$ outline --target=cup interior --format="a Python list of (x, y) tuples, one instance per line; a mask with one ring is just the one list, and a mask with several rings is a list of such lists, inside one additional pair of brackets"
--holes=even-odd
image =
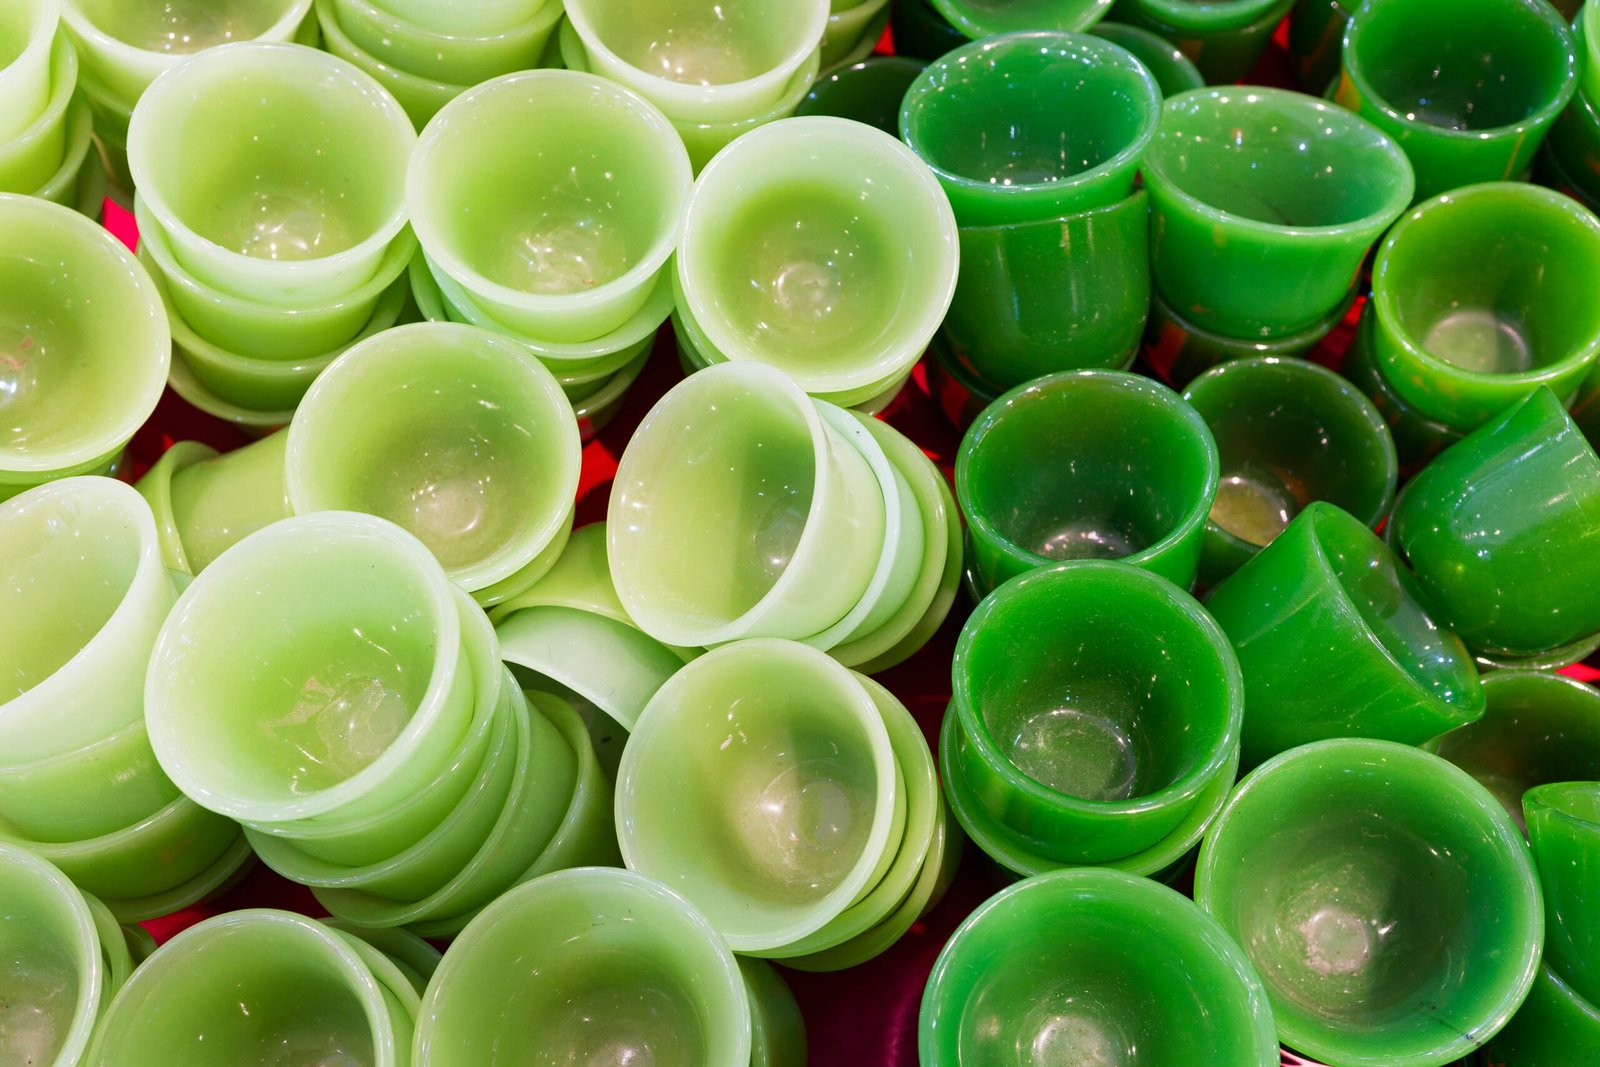
[(7, 964), (0, 972), (0, 1061), (11, 1064), (54, 1064), (60, 1055), (74, 1063), (82, 1053), (100, 994), (100, 949), (90, 914), (70, 882), (47, 864), (18, 849), (0, 846), (0, 956)]
[(260, 37), (298, 6), (297, 0), (164, 0), (160, 3), (129, 2), (125, 0), (69, 0), (79, 16), (107, 36), (135, 49), (176, 56), (188, 55), (213, 46)]
[(817, 44), (806, 37), (816, 29), (814, 6), (789, 0), (654, 0), (646, 5), (619, 0), (572, 0), (571, 6), (578, 9), (588, 33), (623, 62), (651, 76), (687, 85), (712, 86), (748, 81), (780, 66)]

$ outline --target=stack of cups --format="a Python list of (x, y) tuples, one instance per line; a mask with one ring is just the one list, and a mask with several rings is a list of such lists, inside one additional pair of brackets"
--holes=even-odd
[(174, 342), (171, 384), (182, 397), (209, 413), (259, 431), (285, 422), (313, 379), (354, 340), (394, 325), (405, 302), (405, 270), (415, 246), (407, 227), (402, 175), (417, 139), (408, 120), (390, 95), (369, 77), (342, 60), (300, 45), (247, 43), (213, 48), (160, 76), (142, 97), (129, 127), (129, 162), (140, 192), (136, 204), (144, 261), (163, 286)]
[[(617, 785), (616, 829), (627, 867), (665, 884), (701, 910), (734, 951), (813, 970), (840, 970), (878, 955), (901, 937), (946, 888), (959, 856), (959, 838), (948, 826), (927, 744), (911, 715), (887, 690), (803, 644), (753, 639), (713, 651), (678, 671), (646, 707), (624, 752)], [(818, 797), (828, 797), (829, 817), (816, 818)]]
[(17, 0), (0, 13), (0, 192), (28, 194), (71, 207), (98, 219), (105, 189), (104, 173), (92, 148), (92, 117), (86, 98), (78, 90), (79, 59), (65, 31), (58, 28), (62, 0)]
[(868, 412), (883, 410), (900, 392), (944, 316), (957, 285), (958, 251), (956, 223), (946, 196), (922, 162), (893, 137), (863, 124), (829, 116), (782, 120), (738, 139), (706, 167), (694, 185), (677, 259), (674, 326), (685, 371), (728, 362), (769, 364), (786, 372), (813, 398)]
[(540, 66), (563, 13), (562, 0), (491, 0), (481, 3), (450, 2), (442, 4), (420, 0), (316, 0), (316, 14), (327, 49), (378, 79), (396, 98), (420, 130), (444, 105), (471, 87), (495, 77)]
[(603, 822), (606, 789), (575, 713), (552, 700), (529, 703), (503, 666), (488, 619), (415, 538), (382, 519), (344, 511), (286, 519), (250, 536), (221, 556), (181, 597), (155, 646), (146, 694), (152, 743), (164, 769), (198, 803), (241, 821), (256, 852), (281, 875), (311, 886), (329, 912), (361, 927), (409, 926), (427, 936), (449, 936), (505, 889), (548, 870), (611, 858), (616, 846)]
[(662, 114), (634, 91), (590, 75), (555, 69), (507, 75), (474, 88), (451, 102), (427, 125), (406, 177), (406, 192), (424, 261), (411, 272), (417, 303), (431, 319), (468, 323), (517, 341), (550, 370), (591, 428), (615, 408), (649, 356), (657, 329), (672, 310), (668, 263), (676, 245), (693, 177), (683, 145)]
[(917, 449), (879, 421), (808, 397), (785, 373), (758, 363), (727, 363), (696, 373), (669, 392), (645, 418), (622, 457), (611, 493), (607, 536), (610, 570), (621, 605), (642, 630), (665, 644), (702, 648), (751, 637), (782, 637), (828, 652), (845, 665), (877, 670), (906, 658), (930, 637), (951, 606), (959, 557), (959, 517), (938, 489), (939, 472)]
[[(589, 72), (633, 89), (659, 108), (679, 134), (696, 169), (706, 164), (721, 148), (754, 128), (792, 114), (818, 75), (830, 19), (830, 0), (692, 0), (684, 4), (642, 5), (624, 0), (570, 0), (561, 45), (563, 61), (569, 69)], [(848, 36), (841, 26), (836, 32), (839, 42)]]
[(1007, 33), (965, 45), (929, 66), (907, 91), (900, 119), (900, 135), (943, 184), (959, 226), (961, 272), (944, 325), (951, 360), (984, 390), (995, 395), (1046, 373), (1079, 368), (1125, 368), (1136, 356), (1149, 305), (1147, 197), (1133, 188), (1137, 167), (1156, 130), (1162, 97), (1153, 75), (1125, 49), (1099, 37), (1059, 32)]
[(1195, 63), (1207, 84), (1227, 84), (1241, 80), (1254, 69), (1280, 23), (1293, 5), (1295, 0), (1220, 0), (1200, 4), (1187, 0), (1120, 0), (1111, 12), (1116, 19), (1150, 30), (1173, 43)]
[(157, 764), (146, 729), (142, 697), (151, 650), (178, 592), (163, 564), (150, 509), (131, 488), (107, 477), (65, 479), (25, 493), (0, 506), (0, 670), (7, 682), (0, 704), (0, 840), (32, 850), (55, 865), (81, 888), (100, 897), (121, 922), (158, 918), (211, 894), (231, 878), (250, 855), (235, 825), (184, 798)]

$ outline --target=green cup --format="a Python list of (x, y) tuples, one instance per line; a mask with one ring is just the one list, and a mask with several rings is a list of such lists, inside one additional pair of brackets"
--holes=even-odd
[(1373, 303), (1369, 299), (1362, 309), (1357, 325), (1340, 364), (1340, 372), (1369, 398), (1390, 428), (1402, 474), (1409, 477), (1421, 469), (1441, 451), (1465, 436), (1464, 432), (1429, 418), (1407, 403), (1388, 380), (1373, 353), (1376, 317)]
[[(754, 954), (782, 948), (819, 931), (862, 897), (888, 869), (895, 843), (890, 832), (904, 787), (883, 715), (853, 675), (821, 653), (790, 641), (744, 641), (709, 653), (679, 671), (656, 695), (639, 719), (625, 749), (618, 775), (616, 818), (618, 841), (629, 868), (659, 880), (702, 909), (735, 950)], [(828, 816), (818, 818), (812, 798), (827, 797)]]
[(1350, 16), (1342, 53), (1343, 69), (1334, 99), (1384, 130), (1400, 144), (1416, 169), (1416, 197), (1426, 199), (1467, 184), (1515, 179), (1531, 164), (1548, 128), (1576, 92), (1579, 79), (1577, 52), (1566, 22), (1549, 4), (1507, 0), (1369, 0)]
[[(70, 105), (76, 96), (78, 62), (76, 54), (65, 34), (59, 31), (53, 39), (47, 68), (48, 94), (36, 116), (9, 137), (0, 137), (0, 192), (33, 193), (52, 178), (62, 166), (68, 145)], [(0, 71), (0, 98), (4, 98), (4, 71)]]
[(584, 867), (528, 882), (485, 909), (449, 948), (424, 997), (411, 1060), (419, 1067), (495, 1062), (536, 1035), (542, 1054), (578, 1061), (596, 1058), (605, 1061), (699, 1064), (708, 1067), (744, 1067), (751, 1062), (751, 1009), (743, 978), (732, 954), (705, 917), (667, 888), (629, 871)]
[[(1543, 160), (1554, 165), (1553, 169), (1591, 203), (1600, 195), (1600, 114), (1586, 89), (1580, 88), (1552, 124), (1544, 144)], [(1576, 37), (1584, 36), (1580, 23), (1572, 28)]]
[(398, 70), (446, 83), (473, 85), (504, 74), (538, 67), (546, 46), (562, 16), (564, 6), (557, 0), (549, 0), (530, 16), (489, 33), (474, 33), (458, 26), (435, 31), (369, 0), (332, 0), (341, 27), (360, 48)]
[(316, 21), (325, 47), (331, 53), (349, 62), (373, 78), (395, 98), (416, 129), (422, 129), (441, 108), (470, 87), (464, 85), (439, 81), (401, 70), (384, 62), (363, 49), (352, 40), (341, 24), (337, 9), (337, 0), (315, 0)]
[(0, 430), (0, 500), (42, 481), (105, 469), (154, 410), (167, 374), (171, 338), (158, 292), (145, 270), (115, 237), (75, 211), (31, 197), (0, 195), (0, 329), (5, 355), (0, 371), (0, 394), (6, 397), (5, 429)]
[(414, 935), (402, 930), (360, 928), (333, 918), (320, 920), (324, 926), (346, 936), (347, 945), (353, 938), (376, 949), (389, 959), (402, 973), (419, 997), (425, 990), (428, 981), (436, 971), (442, 959), (440, 951)]
[(1517, 826), (1493, 797), (1462, 771), (1427, 753), (1378, 740), (1340, 739), (1303, 746), (1266, 763), (1240, 785), (1200, 849), (1194, 898), (1240, 944), (1264, 980), (1282, 1042), (1329, 1063), (1435, 1067), (1469, 1054), (1506, 1023), (1533, 985), (1545, 924), (1538, 884)]
[(1570, 662), (1568, 650), (1577, 646), (1584, 655), (1600, 626), (1600, 605), (1586, 594), (1592, 580), (1600, 580), (1600, 460), (1552, 392), (1543, 386), (1442, 453), (1401, 491), (1385, 535), (1414, 570), (1432, 602), (1474, 651), (1504, 660), (1523, 659), (1538, 665), (1557, 666)]
[(196, 575), (230, 547), (249, 534), (291, 514), (284, 478), (285, 434), (275, 434), (221, 456), (208, 446), (189, 441), (174, 443), (135, 486), (150, 504), (157, 521), (164, 561), (169, 569)]
[(1325, 368), (1301, 360), (1262, 358), (1226, 362), (1198, 377), (1183, 395), (1208, 423), (1217, 442), (1222, 476), (1207, 524), (1200, 569), (1203, 584), (1214, 587), (1274, 539), (1305, 506), (1316, 500), (1329, 501), (1369, 527), (1377, 527), (1390, 512), (1399, 470), (1393, 440), (1379, 412), (1354, 386)]
[(1546, 965), (1569, 985), (1575, 994), (1592, 1005), (1600, 998), (1600, 918), (1597, 914), (1597, 874), (1600, 870), (1600, 782), (1590, 780), (1539, 785), (1527, 791), (1522, 800), (1528, 835), (1536, 862), (1548, 920), (1543, 958)]
[(1157, 291), (1152, 290), (1150, 311), (1143, 342), (1143, 357), (1160, 378), (1179, 388), (1185, 387), (1205, 371), (1233, 360), (1271, 357), (1284, 359), (1297, 358), (1311, 359), (1317, 347), (1345, 318), (1362, 287), (1359, 278), (1340, 303), (1324, 317), (1303, 330), (1269, 340), (1225, 337), (1186, 319)]
[(1288, 63), (1301, 89), (1313, 93), (1321, 93), (1338, 77), (1341, 68), (1343, 39), (1352, 14), (1351, 8), (1361, 6), (1350, 0), (1297, 0), (1290, 13), (1287, 46)]
[(800, 116), (831, 116), (849, 119), (870, 125), (894, 136), (898, 136), (898, 120), (904, 95), (926, 65), (923, 61), (903, 55), (874, 56), (857, 63), (836, 68), (813, 83), (794, 113)]
[(1142, 171), (1153, 204), (1152, 249), (1154, 284), (1180, 314), (1212, 332), (1244, 340), (1270, 340), (1298, 333), (1319, 322), (1345, 301), (1370, 247), (1413, 200), (1411, 167), (1400, 148), (1377, 127), (1324, 101), (1284, 90), (1228, 87), (1190, 91), (1168, 99)]
[(1218, 452), (1210, 430), (1197, 412), (1170, 389), (1142, 377), (1115, 371), (1077, 371), (1047, 376), (1013, 390), (989, 406), (964, 436), (955, 466), (956, 495), (966, 516), (972, 568), (977, 587), (985, 592), (1022, 573), (1057, 560), (1090, 558), (1117, 559), (1142, 567), (1186, 589), (1194, 582), (1206, 522), (1219, 482)]
[(178, 790), (160, 769), (155, 759), (142, 718), (115, 733), (69, 753), (23, 763), (8, 762), (0, 770), (0, 816), (32, 840), (61, 843), (104, 835), (142, 819), (178, 798)]
[[(1377, 254), (1373, 272), (1373, 304), (1376, 316), (1372, 355), (1395, 392), (1422, 415), (1464, 431), (1479, 426), (1545, 384), (1563, 401), (1570, 400), (1600, 355), (1600, 311), (1580, 279), (1600, 267), (1600, 223), (1587, 209), (1560, 194), (1524, 183), (1496, 183), (1460, 189), (1422, 204), (1396, 225)], [(1556, 261), (1567, 265), (1557, 272), (1545, 268)]]
[(1225, 1063), (1239, 1067), (1276, 1067), (1280, 1056), (1262, 977), (1222, 927), (1173, 890), (1118, 871), (1069, 870), (1028, 879), (993, 896), (964, 921), (940, 953), (923, 994), (918, 1037), (920, 1061), (926, 1067), (996, 1067), (1022, 1062), (1152, 1064)]
[(107, 192), (107, 177), (100, 154), (95, 146), (92, 111), (84, 95), (79, 93), (69, 102), (67, 117), (66, 148), (59, 166), (45, 183), (33, 191), (33, 196), (73, 209), (95, 221), (100, 220)]
[(744, 979), (750, 1004), (752, 1037), (751, 1067), (805, 1067), (807, 1060), (807, 1044), (804, 1020), (790, 988), (771, 966), (758, 959), (737, 956), (737, 963)]
[(52, 96), (52, 53), (62, 6), (61, 0), (18, 0), (0, 14), (0, 142), (9, 141), (25, 131), (46, 109)]
[(1087, 30), (1102, 19), (1111, 5), (1112, 0), (974, 0), (931, 0), (931, 8), (968, 38), (978, 40), (1004, 33), (1041, 30), (1075, 32)]
[(24, 849), (0, 845), (0, 952), (7, 964), (0, 978), (0, 1059), (9, 1064), (75, 1065), (82, 1061), (103, 1004), (109, 980), (94, 919), (84, 897), (61, 872)]
[(1123, 0), (1111, 10), (1115, 18), (1146, 29), (1174, 43), (1193, 62), (1207, 84), (1227, 84), (1245, 79), (1255, 68), (1277, 28), (1292, 5), (1293, 0), (1220, 0), (1200, 4), (1187, 0)]
[(1098, 38), (1071, 33), (1009, 33), (971, 43), (932, 63), (906, 93), (900, 119), (900, 137), (928, 164), (943, 185), (962, 226), (991, 226), (1040, 221), (1115, 204), (1130, 196), (1140, 159), (1156, 132), (1162, 95), (1151, 73), (1123, 48)]
[(1137, 352), (1150, 306), (1149, 197), (1141, 190), (1119, 203), (1055, 219), (1009, 226), (964, 227), (959, 230), (961, 273), (943, 326), (955, 356), (972, 376), (999, 392), (1054, 372), (1091, 368), (1126, 369)]
[(820, 48), (820, 63), (823, 68), (832, 68), (839, 65), (857, 62), (872, 51), (881, 37), (887, 21), (889, 0), (861, 0), (841, 9), (836, 5), (827, 20)]
[(1572, 1063), (1592, 1062), (1600, 1057), (1600, 1010), (1578, 994), (1546, 965), (1539, 970), (1530, 993), (1511, 1020), (1487, 1045), (1488, 1062), (1492, 1064), (1514, 1064), (1518, 1067), (1569, 1067)]
[(190, 367), (181, 352), (174, 351), (167, 381), (171, 391), (187, 404), (206, 415), (231, 425), (246, 436), (259, 439), (287, 425), (295, 412), (292, 408), (275, 411), (263, 411), (228, 402), (217, 396), (203, 385)]
[(915, 57), (927, 61), (932, 61), (966, 44), (969, 38), (932, 7), (930, 0), (892, 0), (891, 28), (896, 54)]
[(1125, 49), (1150, 71), (1164, 96), (1170, 96), (1185, 91), (1203, 87), (1206, 83), (1195, 63), (1176, 46), (1165, 38), (1150, 30), (1130, 24), (1102, 21), (1088, 31), (1092, 35), (1109, 41)]
[(507, 32), (543, 15), (549, 0), (380, 0), (384, 11), (415, 26), (441, 34), (466, 34), (488, 36)]
[(1294, 746), (1329, 738), (1360, 736), (1415, 745), (1482, 717), (1485, 701), (1475, 667), (1459, 636), (1439, 623), (1420, 583), (1366, 526), (1331, 503), (1315, 502), (1306, 507), (1277, 537), (1213, 590), (1205, 604), (1238, 653), (1249, 711), (1243, 725), (1243, 760), (1247, 769)]

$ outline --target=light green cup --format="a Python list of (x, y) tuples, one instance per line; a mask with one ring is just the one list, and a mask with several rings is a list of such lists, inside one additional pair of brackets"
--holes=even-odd
[(65, 34), (57, 32), (51, 46), (47, 73), (49, 94), (35, 118), (7, 138), (0, 138), (0, 192), (35, 194), (62, 166), (68, 143), (70, 103), (75, 99), (78, 67), (77, 56)]
[(86, 1051), (102, 1005), (103, 991), (108, 979), (93, 915), (81, 894), (60, 871), (23, 849), (0, 845), (0, 956), (7, 964), (0, 972), (0, 1061), (15, 1065), (33, 1064), (75, 1067)]
[(51, 96), (51, 53), (61, 13), (61, 0), (15, 0), (0, 13), (0, 142), (9, 141), (28, 128), (44, 111)]
[(381, 9), (417, 27), (441, 34), (495, 35), (531, 21), (543, 13), (550, 0), (381, 0)]
[(738, 957), (737, 963), (743, 975), (750, 1004), (752, 1033), (751, 1067), (805, 1067), (807, 1060), (807, 1044), (804, 1022), (797, 1003), (787, 984), (770, 965), (754, 958)]
[(276, 434), (222, 455), (199, 442), (181, 441), (170, 447), (135, 486), (151, 505), (158, 527), (164, 561), (169, 569), (193, 575), (199, 573), (224, 551), (249, 534), (291, 514), (283, 474), (286, 434)]
[(213, 48), (172, 69), (144, 94), (130, 121), (127, 146), (130, 172), (142, 198), (171, 243), (176, 259), (198, 279), (225, 292), (273, 305), (321, 304), (355, 291), (376, 277), (389, 246), (407, 225), (403, 173), (417, 141), (409, 120), (390, 94), (356, 67), (331, 55), (298, 45), (245, 43)]
[(530, 17), (490, 33), (473, 33), (456, 26), (442, 32), (428, 29), (369, 0), (332, 0), (341, 25), (354, 43), (386, 64), (403, 71), (442, 82), (472, 85), (502, 75), (539, 66), (545, 47), (564, 11), (560, 0), (549, 0)]
[(142, 718), (111, 735), (67, 754), (21, 763), (0, 765), (0, 816), (29, 838), (49, 842), (67, 842), (104, 835), (135, 822), (172, 802), (180, 794), (156, 762)]
[(65, 150), (59, 166), (45, 183), (33, 191), (32, 196), (71, 208), (94, 221), (100, 220), (108, 185), (100, 154), (95, 147), (92, 110), (82, 93), (73, 97), (68, 106)]
[(52, 478), (104, 470), (154, 410), (169, 368), (170, 335), (158, 292), (145, 270), (116, 238), (77, 212), (36, 198), (0, 195), (0, 395), (6, 396), (4, 427), (0, 429), (0, 500)]

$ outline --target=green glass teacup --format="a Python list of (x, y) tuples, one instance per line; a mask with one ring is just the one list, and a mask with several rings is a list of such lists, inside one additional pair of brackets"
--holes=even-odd
[(1536, 786), (1525, 794), (1521, 802), (1542, 888), (1548, 923), (1543, 958), (1546, 965), (1570, 986), (1576, 995), (1593, 1005), (1600, 997), (1600, 879), (1600, 781), (1574, 781)]
[[(48, 93), (36, 116), (8, 137), (0, 137), (0, 192), (33, 194), (62, 167), (68, 143), (70, 104), (76, 97), (78, 62), (76, 54), (65, 34), (58, 31), (51, 46), (47, 71)], [(4, 97), (4, 73), (0, 73), (0, 100)]]
[(524, 607), (503, 618), (496, 626), (504, 661), (535, 676), (528, 682), (529, 688), (548, 688), (551, 681), (577, 695), (630, 731), (653, 695), (685, 662), (673, 651), (627, 623), (585, 611), (559, 606)]
[(1242, 80), (1253, 71), (1277, 28), (1294, 0), (1220, 0), (1198, 4), (1189, 0), (1123, 0), (1111, 10), (1114, 17), (1149, 30), (1174, 43), (1192, 61), (1208, 84), (1226, 84)]
[(833, 69), (811, 85), (794, 114), (801, 116), (831, 116), (849, 119), (871, 125), (893, 136), (898, 136), (898, 120), (904, 95), (926, 64), (921, 60), (902, 55), (874, 56), (857, 63)]
[(370, 0), (333, 0), (339, 23), (354, 43), (387, 65), (411, 74), (445, 83), (472, 85), (512, 72), (538, 67), (546, 46), (562, 16), (564, 7), (559, 0), (549, 0), (529, 17), (487, 33), (472, 32), (457, 24), (442, 31), (429, 29)]
[(416, 26), (441, 34), (468, 34), (490, 36), (527, 23), (542, 14), (549, 0), (380, 0), (383, 10)]
[(891, 28), (896, 54), (916, 57), (925, 61), (934, 60), (967, 43), (969, 38), (932, 7), (930, 0), (892, 0)]
[(17, 0), (0, 13), (0, 142), (9, 141), (28, 128), (45, 110), (52, 92), (52, 50), (62, 9), (61, 0)]
[(6, 759), (0, 770), (0, 816), (32, 840), (61, 843), (103, 835), (135, 822), (167, 805), (180, 794), (156, 763), (142, 717), (114, 734), (62, 755), (21, 763)]
[(324, 47), (331, 53), (351, 63), (374, 79), (396, 99), (415, 128), (420, 130), (449, 102), (467, 90), (469, 86), (439, 81), (401, 70), (384, 62), (358, 46), (347, 34), (340, 22), (337, 9), (337, 0), (315, 0), (316, 20)]
[(1204, 87), (1206, 81), (1192, 59), (1167, 39), (1148, 29), (1125, 23), (1101, 21), (1088, 31), (1091, 35), (1100, 37), (1124, 48), (1150, 70), (1165, 97), (1185, 91)]
[(807, 1062), (807, 1045), (804, 1021), (794, 996), (785, 982), (771, 966), (756, 958), (738, 957), (737, 962), (744, 979), (751, 1009), (752, 1038), (751, 1067), (804, 1067)]
[(1358, 279), (1341, 302), (1324, 317), (1302, 331), (1270, 339), (1227, 337), (1194, 323), (1178, 312), (1159, 291), (1152, 291), (1149, 316), (1143, 343), (1143, 357), (1159, 378), (1181, 389), (1207, 370), (1234, 360), (1262, 358), (1312, 359), (1318, 346), (1345, 318), (1363, 286)]

